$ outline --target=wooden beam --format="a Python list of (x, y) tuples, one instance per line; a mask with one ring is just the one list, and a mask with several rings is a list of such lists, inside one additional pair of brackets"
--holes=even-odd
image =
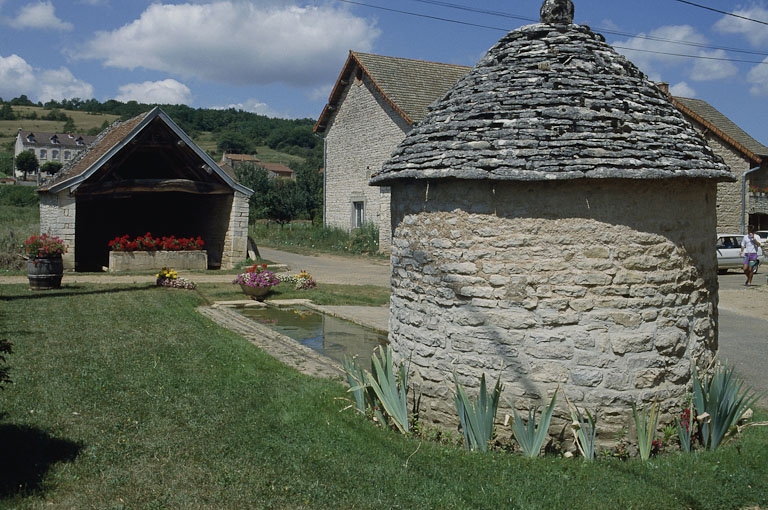
[(134, 179), (136, 180), (105, 181), (94, 183), (85, 183), (78, 187), (76, 195), (102, 195), (132, 193), (152, 193), (177, 192), (206, 195), (225, 194), (230, 194), (234, 192), (229, 186), (218, 183), (194, 181), (185, 179)]

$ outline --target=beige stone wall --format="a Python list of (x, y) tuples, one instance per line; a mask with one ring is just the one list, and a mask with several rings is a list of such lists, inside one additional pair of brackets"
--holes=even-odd
[[(717, 187), (717, 232), (722, 233), (742, 233), (742, 196), (744, 173), (754, 168), (755, 164), (707, 130), (703, 126), (688, 118), (695, 128), (706, 140), (715, 153), (724, 159), (731, 171), (737, 178), (736, 182), (719, 183)], [(765, 203), (751, 196), (749, 189), (750, 182), (768, 188), (768, 165), (762, 170), (749, 175), (746, 188), (743, 224), (747, 226), (749, 214), (766, 213)]]
[(229, 219), (229, 224), (225, 238), (221, 262), (221, 269), (231, 269), (237, 264), (245, 260), (247, 256), (247, 248), (248, 228), (249, 212), (248, 197), (240, 192), (235, 192), (231, 208)]
[(75, 230), (76, 208), (75, 198), (66, 191), (57, 194), (51, 193), (40, 193), (40, 233), (47, 233), (61, 238), (68, 246), (68, 252), (63, 255), (64, 270), (74, 270), (75, 252)]
[[(390, 340), (399, 359), (412, 359), (416, 383), (423, 396), (423, 418), (453, 426), (457, 420), (451, 393), (453, 369), (473, 394), (483, 373), (494, 380), (503, 365), (504, 397), (521, 409), (544, 403), (558, 386), (577, 406), (599, 412), (599, 434), (604, 440), (631, 420), (630, 402), (658, 400), (665, 411), (677, 411), (690, 377), (692, 357), (706, 365), (717, 349), (717, 275), (714, 249), (716, 184), (689, 180), (661, 182), (474, 183), (465, 181), (400, 184), (392, 187), (395, 234), (392, 249), (392, 280)], [(557, 416), (569, 420), (561, 397)]]
[(356, 81), (349, 86), (329, 124), (326, 137), (326, 174), (325, 221), (327, 225), (347, 229), (352, 228), (353, 202), (364, 201), (366, 220), (374, 223), (380, 228), (380, 245), (387, 249), (391, 238), (389, 196), (388, 189), (368, 186), (371, 173), (379, 168), (390, 156), (391, 152), (403, 139), (410, 128), (388, 103), (381, 101), (378, 95), (372, 92), (372, 87), (366, 77), (365, 81)]

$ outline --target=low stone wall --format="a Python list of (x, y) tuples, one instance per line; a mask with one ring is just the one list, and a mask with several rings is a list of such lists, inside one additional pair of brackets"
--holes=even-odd
[(109, 272), (152, 270), (159, 270), (166, 266), (175, 269), (207, 269), (208, 265), (207, 253), (204, 249), (194, 251), (163, 251), (109, 252)]

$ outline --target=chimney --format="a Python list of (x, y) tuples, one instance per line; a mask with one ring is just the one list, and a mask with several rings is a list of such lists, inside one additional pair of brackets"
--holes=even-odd
[(671, 97), (669, 86), (669, 83), (663, 82), (657, 82), (656, 85), (665, 95)]

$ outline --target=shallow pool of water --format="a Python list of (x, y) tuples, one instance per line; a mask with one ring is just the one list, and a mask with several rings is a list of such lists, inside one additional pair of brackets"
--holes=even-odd
[(346, 320), (337, 318), (306, 307), (282, 308), (268, 306), (263, 308), (249, 308), (238, 310), (246, 317), (293, 339), (335, 360), (341, 362), (345, 356), (358, 357), (361, 366), (368, 367), (374, 347), (387, 344), (387, 334), (367, 328)]

